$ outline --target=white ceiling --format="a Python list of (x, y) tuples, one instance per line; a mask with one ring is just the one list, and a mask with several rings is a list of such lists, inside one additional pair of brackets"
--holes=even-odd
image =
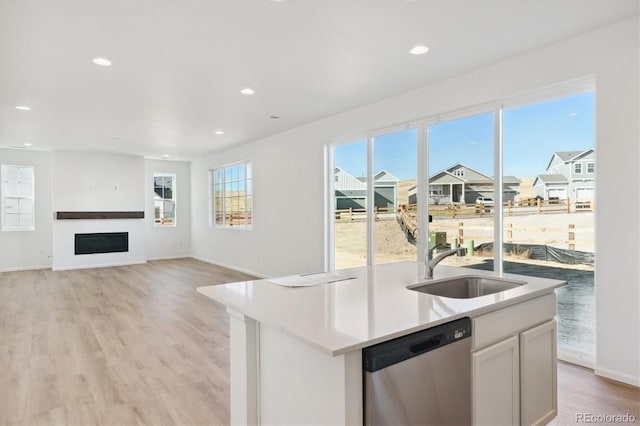
[[(265, 136), (487, 65), (638, 14), (639, 0), (284, 0), (0, 0), (0, 146), (21, 146), (28, 141), (36, 149), (100, 150), (156, 157), (168, 154), (175, 158), (188, 159)], [(415, 43), (426, 43), (432, 51), (418, 58), (407, 53)], [(91, 59), (100, 56), (111, 59), (112, 67), (96, 67)], [(257, 92), (252, 96), (240, 95), (239, 90), (249, 85)], [(28, 105), (32, 111), (16, 111), (15, 105)], [(222, 136), (213, 133), (220, 128), (226, 132)]]

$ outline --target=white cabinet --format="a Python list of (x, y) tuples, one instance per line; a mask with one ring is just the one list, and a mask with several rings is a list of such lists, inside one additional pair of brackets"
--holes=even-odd
[(517, 424), (519, 417), (519, 345), (517, 336), (513, 336), (472, 354), (472, 369), (473, 383), (472, 402), (473, 424), (492, 426)]
[(555, 295), (551, 294), (481, 316), (474, 319), (474, 343), (472, 356), (473, 420), (474, 425), (536, 425), (548, 423), (557, 414), (556, 328), (555, 317)]
[(521, 403), (521, 421), (523, 425), (545, 424), (555, 417), (557, 410), (557, 367), (556, 344), (556, 322), (552, 320), (541, 325), (520, 333), (521, 385), (520, 389)]

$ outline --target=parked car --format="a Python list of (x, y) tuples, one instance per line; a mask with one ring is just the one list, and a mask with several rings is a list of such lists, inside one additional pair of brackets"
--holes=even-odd
[(489, 197), (478, 197), (475, 202), (476, 204), (491, 205), (491, 207), (494, 203), (494, 202), (493, 198)]
[(479, 214), (482, 209), (486, 214), (490, 212), (494, 205), (494, 203), (493, 198), (489, 197), (478, 197), (475, 202), (476, 206), (475, 207), (475, 212)]

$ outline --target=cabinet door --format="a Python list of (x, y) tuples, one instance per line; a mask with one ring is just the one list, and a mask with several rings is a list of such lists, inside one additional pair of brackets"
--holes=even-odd
[(556, 350), (556, 326), (555, 319), (521, 333), (520, 338), (521, 370), (521, 421), (523, 425), (535, 425), (548, 423), (557, 413), (557, 373)]
[(472, 378), (473, 385), (472, 400), (473, 424), (493, 426), (504, 425), (515, 425), (519, 423), (519, 403), (520, 399), (519, 384), (519, 351), (518, 336), (512, 336), (486, 348), (472, 353)]

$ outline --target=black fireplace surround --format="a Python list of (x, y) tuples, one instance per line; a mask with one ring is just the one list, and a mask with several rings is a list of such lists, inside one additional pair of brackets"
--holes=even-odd
[(75, 255), (79, 255), (105, 253), (128, 252), (128, 232), (112, 232), (108, 233), (89, 233), (75, 234)]

